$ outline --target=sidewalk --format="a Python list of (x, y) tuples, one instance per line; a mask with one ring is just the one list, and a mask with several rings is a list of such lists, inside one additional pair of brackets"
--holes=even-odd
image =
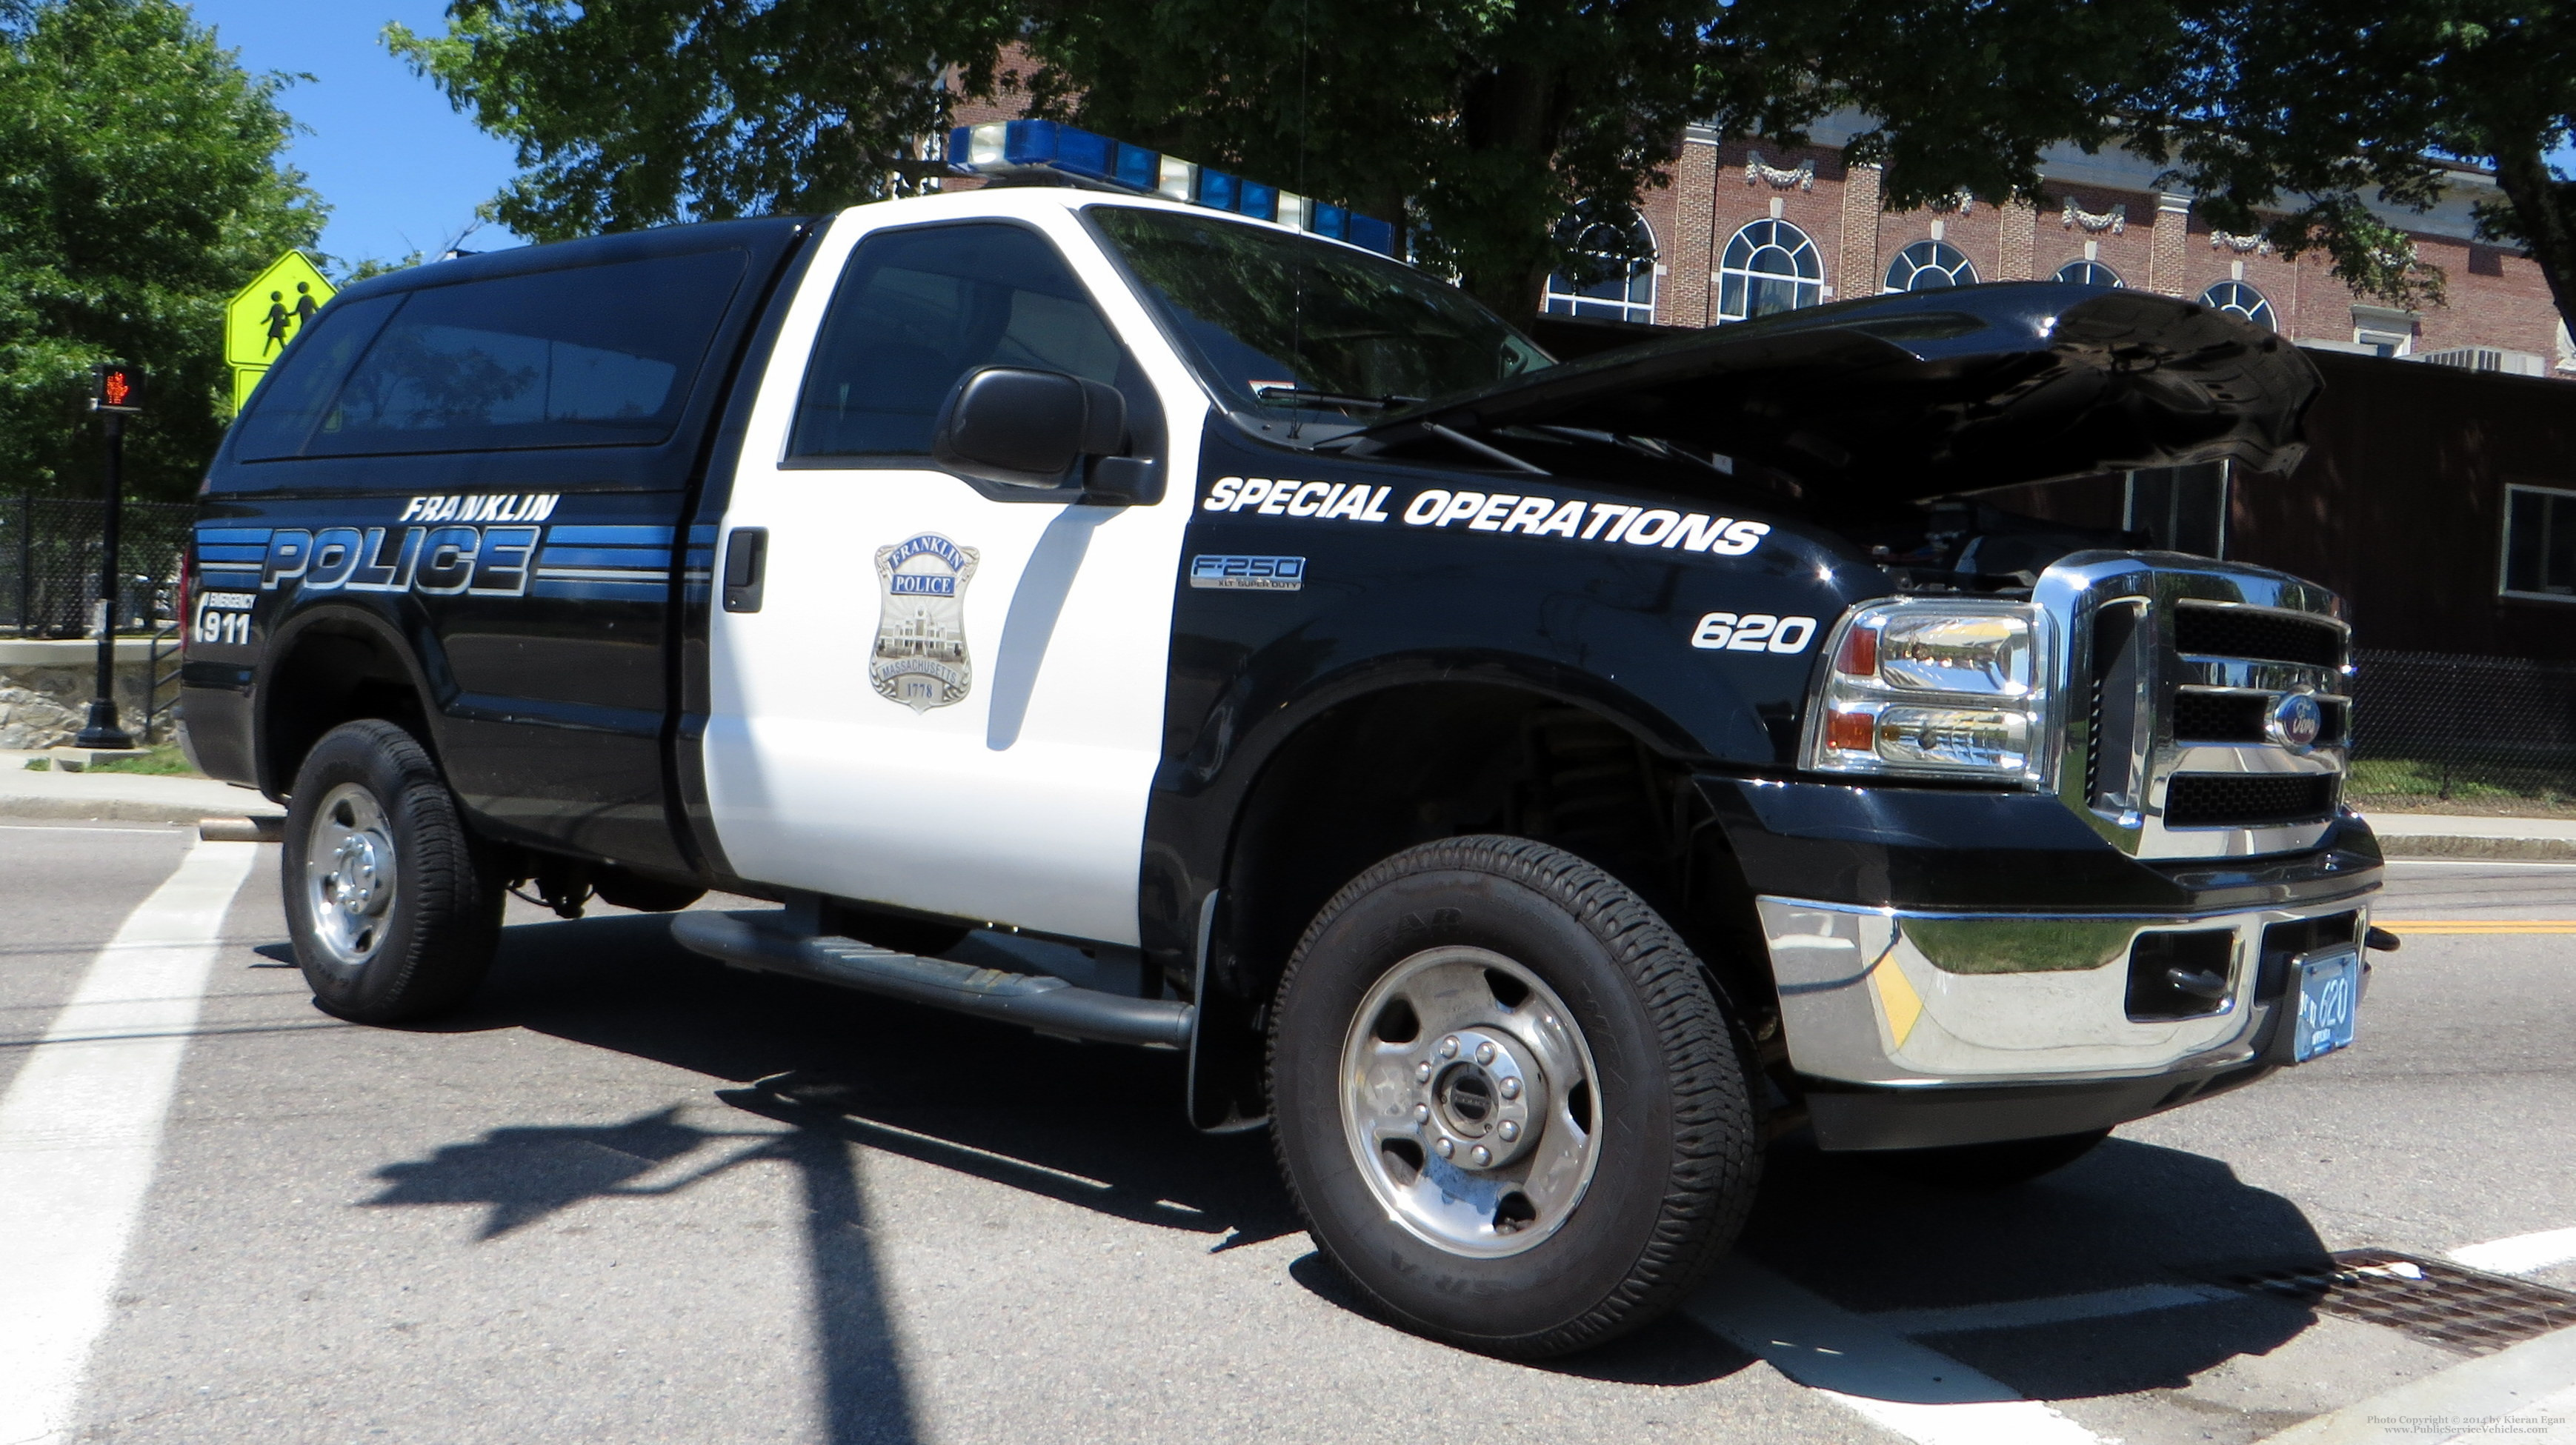
[(2370, 811), (2363, 814), (2379, 837), (2385, 855), (2394, 858), (2478, 858), (2576, 861), (2576, 820), (2400, 813)]
[(202, 778), (95, 772), (26, 771), (8, 767), (0, 759), (0, 818), (79, 819), (192, 825), (207, 817), (282, 816), (283, 810), (253, 790)]

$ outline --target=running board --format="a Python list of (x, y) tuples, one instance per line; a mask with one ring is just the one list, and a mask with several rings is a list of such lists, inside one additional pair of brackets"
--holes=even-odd
[(888, 950), (843, 936), (798, 934), (788, 927), (786, 909), (730, 913), (693, 910), (672, 915), (672, 937), (683, 947), (736, 967), (793, 975), (861, 991), (1024, 1025), (1043, 1032), (1108, 1043), (1183, 1049), (1189, 1044), (1195, 1009), (1178, 1001), (1138, 998), (1078, 987), (1053, 976), (1015, 973)]

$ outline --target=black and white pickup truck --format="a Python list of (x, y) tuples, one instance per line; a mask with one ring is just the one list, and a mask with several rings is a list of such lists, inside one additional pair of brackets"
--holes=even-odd
[(2351, 724), (2342, 604), (2301, 579), (2004, 514), (1964, 493), (2118, 467), (2295, 460), (2315, 372), (2282, 339), (2183, 300), (2053, 284), (1997, 285), (1826, 305), (1560, 363), (1454, 288), (1359, 244), (1385, 228), (1185, 166), (1055, 165), (1083, 136), (1007, 129), (957, 142), (1010, 184), (791, 218), (678, 227), (453, 260), (348, 287), (287, 350), (210, 467), (193, 553), (183, 715), (199, 766), (288, 802), (284, 897), (300, 964), (324, 1007), (362, 1022), (413, 1018), (459, 1003), (487, 969), (506, 889), (675, 911), (716, 889), (780, 907), (676, 912), (674, 934), (696, 952), (1077, 1039), (1186, 1051), (1190, 1117), (1210, 1131), (1267, 1126), (1316, 1244), (1389, 1319), (1474, 1348), (1531, 1356), (1586, 1346), (1669, 1309), (1732, 1242), (1771, 1139), (1789, 1130), (1950, 1179), (2002, 1184), (2070, 1161), (2119, 1123), (2226, 1090), (2350, 1041), (2379, 850), (2339, 797)]

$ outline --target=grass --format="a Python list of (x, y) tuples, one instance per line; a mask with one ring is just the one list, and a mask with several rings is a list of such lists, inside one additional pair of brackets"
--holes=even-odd
[(202, 776), (188, 762), (182, 749), (175, 742), (153, 746), (144, 756), (103, 760), (92, 765), (90, 771), (167, 776)]
[(2484, 763), (2450, 763), (2401, 757), (2355, 759), (2345, 789), (2348, 800), (2364, 808), (2521, 816), (2576, 814), (2576, 768)]

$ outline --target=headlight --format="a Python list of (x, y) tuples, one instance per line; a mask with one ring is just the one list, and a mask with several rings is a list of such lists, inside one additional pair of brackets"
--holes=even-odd
[(1815, 771), (1981, 777), (2044, 786), (2047, 772), (2048, 687), (2046, 615), (2027, 603), (1967, 599), (1870, 603), (1854, 608), (1838, 625), (1826, 655), (1830, 659), (1807, 726), (1801, 765)]

